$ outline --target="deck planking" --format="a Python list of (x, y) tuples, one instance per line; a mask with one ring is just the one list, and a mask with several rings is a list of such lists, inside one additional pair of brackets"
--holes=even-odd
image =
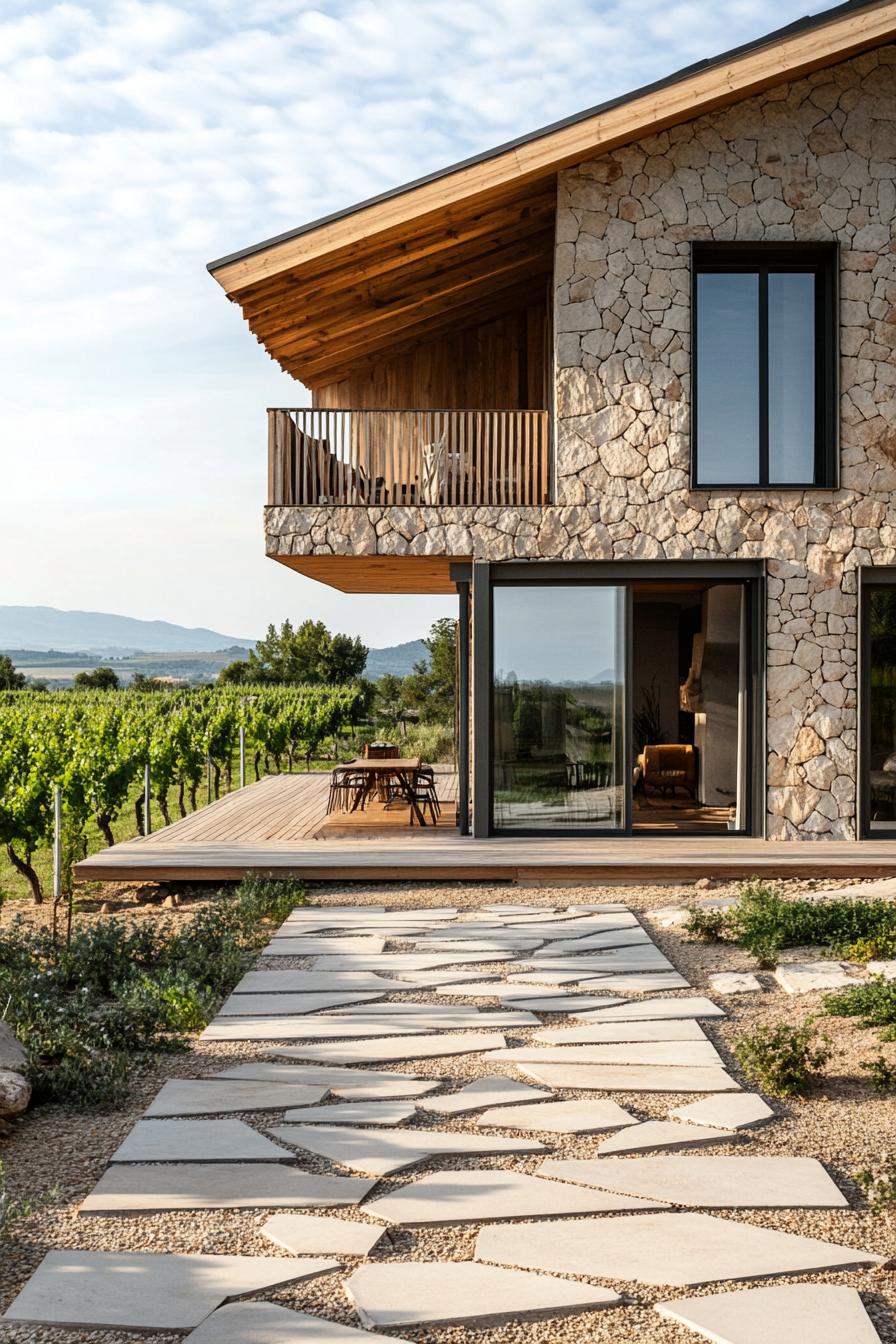
[[(751, 876), (836, 878), (896, 876), (896, 843), (889, 841), (768, 841), (728, 835), (600, 837), (496, 837), (480, 840), (461, 836), (453, 826), (403, 828), (392, 821), (379, 829), (372, 818), (356, 823), (364, 833), (320, 838), (326, 819), (328, 772), (267, 776), (150, 835), (123, 842), (79, 862), (75, 867), (76, 881), (235, 881), (249, 872), (267, 872), (320, 880), (332, 880), (659, 881), (691, 882), (697, 877), (738, 878)], [(446, 769), (436, 774), (444, 821), (453, 817), (457, 794), (457, 775)]]

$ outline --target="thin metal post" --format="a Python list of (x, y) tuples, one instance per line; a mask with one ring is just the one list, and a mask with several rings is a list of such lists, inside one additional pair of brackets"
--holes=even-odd
[(207, 785), (207, 803), (210, 804), (212, 797), (212, 768), (211, 757), (207, 754), (206, 763)]
[(246, 745), (245, 736), (245, 726), (241, 725), (239, 729), (239, 786), (241, 789), (245, 787), (246, 779), (246, 758), (245, 749)]
[(152, 833), (151, 812), (151, 774), (149, 761), (146, 761), (144, 769), (144, 834), (148, 835)]
[(55, 902), (60, 901), (62, 894), (62, 812), (61, 789), (57, 784), (54, 788), (54, 830), (53, 853), (53, 898)]

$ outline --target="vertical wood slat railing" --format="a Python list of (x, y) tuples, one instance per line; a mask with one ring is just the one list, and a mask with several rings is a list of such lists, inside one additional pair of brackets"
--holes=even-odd
[(366, 410), (297, 408), (268, 410), (268, 504), (305, 507), (374, 505), (471, 506), (543, 506), (551, 501), (550, 423), (547, 410)]

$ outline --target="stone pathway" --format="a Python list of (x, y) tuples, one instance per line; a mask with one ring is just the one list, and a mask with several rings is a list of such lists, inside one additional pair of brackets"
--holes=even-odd
[[(268, 1210), (259, 1227), (272, 1255), (206, 1255), (52, 1251), (8, 1310), (5, 1321), (70, 1327), (189, 1331), (190, 1344), (343, 1344), (377, 1338), (376, 1330), (511, 1323), (619, 1308), (627, 1285), (650, 1293), (657, 1312), (696, 1334), (729, 1344), (776, 1344), (800, 1336), (821, 1344), (871, 1344), (879, 1338), (855, 1289), (810, 1282), (668, 1298), (668, 1290), (872, 1266), (882, 1258), (864, 1250), (697, 1210), (845, 1210), (849, 1204), (823, 1166), (810, 1157), (752, 1156), (752, 1129), (776, 1120), (761, 1096), (743, 1091), (700, 1024), (726, 1016), (723, 1006), (693, 992), (630, 911), (618, 903), (552, 909), (495, 903), (475, 911), (318, 906), (293, 912), (203, 1034), (204, 1042), (243, 1042), (249, 1057), (209, 1078), (167, 1081), (117, 1151), (80, 1213), (93, 1218), (187, 1210)], [(353, 1326), (256, 1298), (321, 1275), (337, 1275), (357, 1317)], [(388, 1228), (473, 1228), (466, 1258), (409, 1259)], [(638, 1093), (675, 1096), (663, 1119), (638, 1116)], [(721, 994), (749, 989), (730, 976), (717, 985)], [(736, 1145), (743, 1156), (690, 1150)], [(310, 1209), (352, 1209), (352, 1219)]]

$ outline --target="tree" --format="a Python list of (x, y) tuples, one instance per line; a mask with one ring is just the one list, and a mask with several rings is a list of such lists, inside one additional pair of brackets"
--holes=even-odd
[(330, 633), (324, 623), (306, 620), (296, 630), (288, 620), (278, 630), (271, 624), (265, 636), (248, 655), (247, 659), (229, 664), (219, 673), (219, 681), (225, 684), (240, 684), (266, 682), (275, 684), (340, 685), (360, 678), (366, 664), (368, 650), (358, 637)]
[(25, 687), (27, 679), (25, 675), (17, 670), (9, 655), (0, 653), (0, 690), (19, 690)]
[(390, 726), (394, 726), (398, 721), (403, 707), (404, 697), (404, 684), (402, 678), (392, 673), (384, 673), (375, 684), (375, 693), (374, 710), (377, 720)]
[(435, 622), (427, 638), (423, 641), (429, 653), (429, 662), (419, 661), (405, 680), (404, 697), (408, 706), (418, 710), (422, 723), (453, 723), (456, 688), (456, 622), (448, 616)]
[(78, 689), (115, 690), (120, 689), (120, 680), (116, 672), (110, 666), (101, 666), (89, 671), (78, 672), (74, 679), (74, 686)]

